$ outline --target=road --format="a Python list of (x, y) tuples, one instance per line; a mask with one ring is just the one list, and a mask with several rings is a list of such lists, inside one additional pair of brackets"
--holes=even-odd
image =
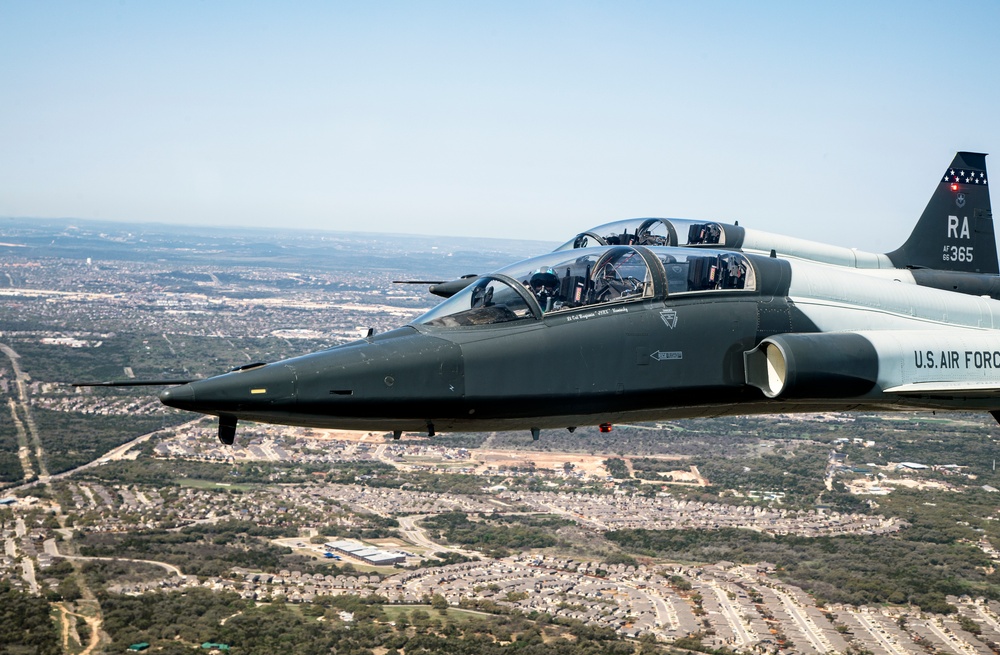
[[(103, 464), (109, 461), (120, 460), (131, 448), (148, 440), (163, 430), (157, 430), (138, 437), (109, 451), (98, 458), (75, 468), (56, 474), (48, 476), (47, 481), (55, 481), (70, 477), (80, 472)], [(182, 430), (192, 427), (204, 419), (199, 418), (186, 423), (170, 428), (176, 430)], [(44, 481), (40, 480), (14, 487), (7, 491), (14, 491), (30, 488)], [(83, 490), (89, 494), (88, 489)]]
[(824, 653), (833, 651), (832, 645), (808, 616), (804, 614), (796, 601), (787, 594), (778, 589), (774, 589), (774, 592), (780, 601), (785, 607), (788, 612), (790, 617), (797, 623), (804, 635), (818, 652)]
[(89, 643), (79, 655), (90, 655), (99, 647), (101, 634), (100, 631), (103, 624), (101, 617), (97, 616), (90, 616), (70, 611), (63, 603), (56, 603), (55, 606), (60, 612), (60, 619), (63, 649), (63, 652), (68, 653), (72, 652), (69, 637), (69, 616), (73, 616), (83, 620), (90, 627), (90, 638)]
[(34, 564), (34, 560), (29, 557), (24, 557), (22, 561), (22, 577), (27, 583), (32, 594), (38, 594), (39, 588), (36, 580)]
[(428, 515), (411, 515), (409, 516), (402, 516), (398, 518), (400, 526), (400, 532), (404, 539), (415, 545), (429, 550), (431, 553), (440, 551), (456, 553), (468, 557), (478, 557), (482, 554), (478, 552), (465, 550), (461, 548), (443, 545), (431, 540), (428, 536), (425, 529), (417, 525), (418, 521), (425, 519)]
[(35, 453), (38, 465), (40, 480), (47, 480), (49, 475), (38, 431), (31, 413), (26, 384), (27, 377), (20, 368), (19, 360), (20, 356), (9, 346), (5, 344), (0, 344), (0, 350), (10, 359), (18, 392), (17, 395), (29, 436), (35, 448)]
[(34, 477), (34, 469), (31, 459), (27, 431), (17, 412), (18, 406), (12, 397), (8, 402), (13, 424), (16, 430), (18, 446), (18, 455), (24, 476), (24, 480)]
[(992, 613), (987, 611), (983, 605), (977, 603), (975, 606), (975, 611), (978, 616), (995, 630), (1000, 631), (1000, 623)]
[(59, 553), (57, 543), (54, 539), (49, 539), (44, 542), (44, 550), (51, 555), (61, 557), (68, 560), (90, 561), (121, 561), (147, 564), (160, 567), (180, 577), (184, 577), (183, 572), (177, 567), (168, 563), (158, 561), (117, 557), (94, 557), (70, 555), (63, 555)]
[(388, 458), (386, 455), (387, 444), (383, 443), (378, 445), (375, 449), (374, 453), (374, 457), (379, 461), (394, 467), (398, 467), (398, 463)]
[(656, 625), (660, 628), (656, 631), (662, 633), (662, 627), (675, 626), (676, 622), (671, 620), (672, 612), (667, 603), (660, 595), (645, 587), (640, 588), (640, 586), (634, 583), (622, 580), (617, 580), (616, 585), (623, 587), (627, 587), (643, 594), (647, 600), (649, 600), (653, 606), (656, 617)]
[(131, 562), (152, 565), (162, 568), (171, 573), (180, 577), (184, 578), (185, 576), (181, 570), (177, 567), (168, 563), (158, 561), (116, 557), (95, 557), (64, 555), (59, 556), (67, 560), (90, 561)]
[(930, 630), (957, 653), (965, 653), (969, 655), (978, 655), (975, 649), (967, 643), (959, 639), (949, 630), (939, 625), (940, 618), (932, 618), (926, 619), (925, 624)]
[(890, 639), (885, 633), (881, 626), (876, 623), (864, 612), (854, 612), (855, 617), (867, 631), (871, 635), (889, 652), (899, 655), (908, 655), (907, 649), (898, 643), (894, 638)]
[(550, 513), (563, 516), (578, 523), (587, 524), (601, 531), (606, 531), (608, 528), (607, 524), (592, 517), (587, 517), (558, 506), (553, 504), (544, 503), (542, 504)]
[(726, 620), (732, 629), (737, 641), (736, 647), (748, 647), (757, 641), (750, 636), (738, 611), (733, 607), (732, 603), (724, 590), (713, 584), (709, 584), (709, 586), (717, 598), (718, 602)]
[[(32, 593), (38, 593), (38, 586), (35, 575), (34, 561), (30, 557), (26, 556), (22, 560), (22, 577), (27, 583)], [(17, 549), (16, 540), (20, 540), (26, 537), (27, 533), (27, 527), (22, 517), (18, 516), (16, 520), (15, 525), (15, 539), (7, 541), (5, 545), (5, 551), (10, 554), (13, 550), (14, 555)]]

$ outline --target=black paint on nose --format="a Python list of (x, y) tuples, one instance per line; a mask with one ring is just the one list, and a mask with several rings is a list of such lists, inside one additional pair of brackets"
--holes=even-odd
[(178, 386), (166, 389), (159, 394), (160, 401), (165, 405), (180, 409), (187, 409), (195, 399), (195, 393), (192, 385), (188, 384)]

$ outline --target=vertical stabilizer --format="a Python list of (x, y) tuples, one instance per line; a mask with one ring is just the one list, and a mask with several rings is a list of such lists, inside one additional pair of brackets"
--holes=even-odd
[(901, 247), (887, 255), (897, 268), (923, 268), (1000, 275), (984, 154), (959, 151), (943, 176), (909, 238)]

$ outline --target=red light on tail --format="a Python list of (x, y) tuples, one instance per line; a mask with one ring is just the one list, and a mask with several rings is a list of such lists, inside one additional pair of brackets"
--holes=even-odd
[(957, 191), (959, 187), (960, 186), (956, 183), (952, 183), (954, 184), (951, 184), (951, 190), (953, 191)]
[(602, 423), (604, 424), (600, 424), (599, 428), (601, 433), (607, 433), (612, 431), (612, 424), (608, 423)]

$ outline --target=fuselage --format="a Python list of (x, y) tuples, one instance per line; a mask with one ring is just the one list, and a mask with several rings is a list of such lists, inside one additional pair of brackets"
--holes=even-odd
[[(374, 431), (470, 431), (559, 428), (632, 421), (743, 414), (850, 409), (996, 409), (1000, 404), (993, 398), (941, 393), (940, 385), (991, 385), (1000, 380), (1000, 302), (866, 276), (842, 267), (705, 249), (617, 246), (550, 253), (486, 276), (408, 326), (337, 347), (168, 389), (160, 399), (171, 406), (237, 420)], [(531, 285), (532, 271), (553, 271), (558, 286), (537, 294)], [(930, 394), (898, 391), (911, 384), (936, 386)], [(823, 368), (838, 370), (827, 379)]]

